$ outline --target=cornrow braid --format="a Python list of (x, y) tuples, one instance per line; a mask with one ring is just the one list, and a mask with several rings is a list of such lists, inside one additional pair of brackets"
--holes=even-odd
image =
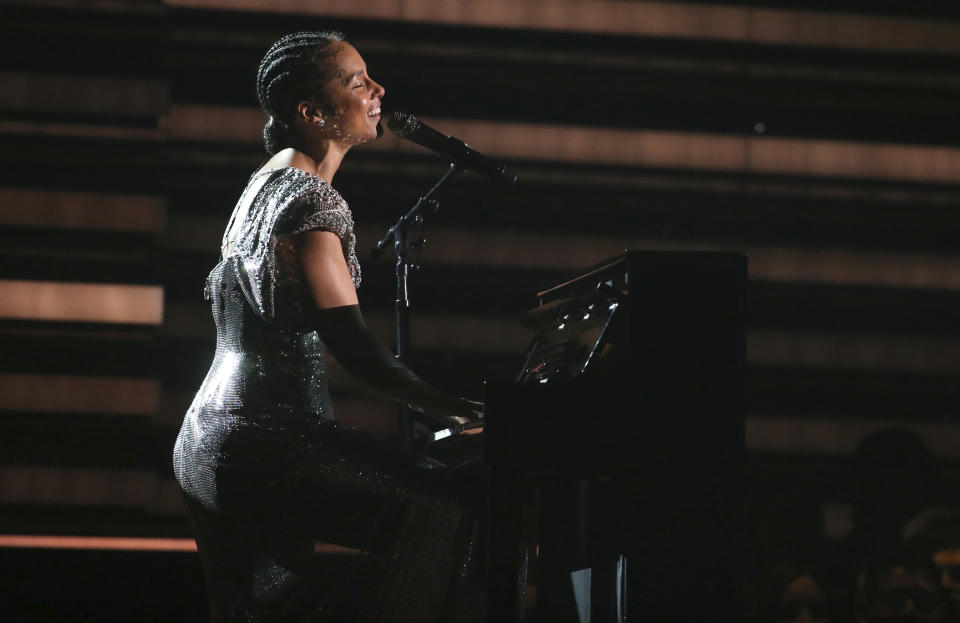
[(291, 134), (291, 123), (295, 106), (302, 100), (311, 100), (328, 109), (332, 106), (322, 87), (332, 78), (333, 67), (323, 61), (336, 53), (329, 44), (344, 40), (343, 34), (337, 31), (305, 32), (286, 34), (272, 45), (260, 63), (257, 73), (257, 98), (261, 109), (270, 117), (264, 129), (264, 141), (267, 154), (272, 155), (290, 144), (294, 138)]

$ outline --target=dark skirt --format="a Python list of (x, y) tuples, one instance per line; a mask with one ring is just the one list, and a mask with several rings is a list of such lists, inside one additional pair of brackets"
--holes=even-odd
[[(402, 450), (377, 436), (325, 423), (305, 433), (248, 428), (228, 436), (216, 454), (216, 505), (188, 497), (188, 504), (207, 581), (212, 622), (372, 622), (383, 623), (478, 622), (485, 620), (484, 530), (480, 509), (485, 497), (479, 480), (420, 454)], [(333, 555), (323, 543), (347, 548)]]

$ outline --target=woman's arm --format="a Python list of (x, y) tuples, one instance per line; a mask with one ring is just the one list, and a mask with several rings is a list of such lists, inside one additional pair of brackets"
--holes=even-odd
[(356, 290), (344, 257), (340, 239), (334, 232), (311, 230), (295, 235), (295, 245), (299, 267), (302, 272), (308, 293), (316, 308), (320, 310), (358, 304)]
[(398, 401), (397, 397), (374, 388), (347, 371), (339, 362), (333, 352), (327, 349), (325, 356), (325, 370), (328, 384), (331, 388), (343, 391), (354, 396), (370, 400), (393, 402)]
[(430, 415), (474, 417), (480, 414), (481, 406), (477, 403), (454, 397), (438, 390), (422, 380), (389, 351), (368, 329), (360, 312), (355, 289), (343, 253), (340, 239), (332, 232), (311, 230), (297, 235), (295, 242), (298, 264), (304, 278), (308, 295), (313, 304), (310, 323), (343, 368), (366, 384)]

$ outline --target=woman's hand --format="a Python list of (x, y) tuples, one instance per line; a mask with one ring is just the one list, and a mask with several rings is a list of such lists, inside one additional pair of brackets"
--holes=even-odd
[(445, 405), (436, 409), (424, 410), (415, 405), (407, 405), (422, 415), (427, 431), (413, 440), (412, 447), (416, 452), (423, 452), (434, 444), (462, 436), (469, 436), (482, 432), (484, 424), (484, 403), (473, 401), (462, 398), (456, 398), (447, 396), (444, 401)]
[(451, 397), (440, 404), (435, 404), (428, 407), (413, 404), (407, 405), (413, 410), (423, 414), (427, 419), (444, 428), (464, 427), (476, 422), (482, 421), (484, 416), (484, 403), (468, 400), (464, 398), (455, 398)]
[(485, 412), (485, 403), (461, 398), (461, 400), (471, 412), (467, 417), (467, 421), (483, 420)]

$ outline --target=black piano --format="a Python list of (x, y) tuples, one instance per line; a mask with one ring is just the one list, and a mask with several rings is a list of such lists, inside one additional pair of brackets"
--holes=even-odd
[(651, 621), (742, 621), (742, 477), (744, 448), (743, 403), (745, 255), (721, 252), (628, 251), (539, 293), (539, 305), (522, 319), (534, 334), (524, 365), (515, 382), (488, 387), (484, 446), (490, 470), (491, 554), (489, 573), (489, 622), (508, 623), (531, 620), (537, 623)]

